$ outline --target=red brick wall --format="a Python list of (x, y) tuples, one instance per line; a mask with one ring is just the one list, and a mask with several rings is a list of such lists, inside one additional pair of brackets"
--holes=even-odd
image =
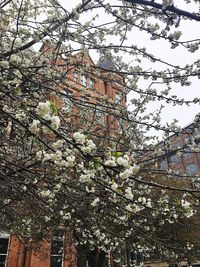
[[(50, 245), (46, 240), (41, 243), (40, 249), (36, 252), (34, 248), (34, 243), (30, 242), (27, 248), (25, 248), (24, 243), (14, 236), (11, 236), (8, 253), (7, 262), (7, 267), (50, 267)], [(89, 101), (96, 103), (96, 98), (98, 98), (98, 94), (101, 94), (102, 96), (107, 95), (109, 101), (116, 102), (116, 96), (115, 91), (122, 92), (124, 88), (121, 86), (117, 87), (109, 81), (108, 76), (109, 72), (103, 71), (99, 71), (95, 77), (94, 71), (91, 76), (95, 81), (95, 90), (91, 90), (90, 88), (86, 88)], [(66, 255), (64, 262), (64, 267), (76, 267), (76, 253), (75, 248), (73, 244), (69, 244), (69, 238), (65, 248), (67, 257)], [(108, 130), (111, 134), (117, 127), (117, 123), (116, 123), (113, 115), (108, 115), (107, 124), (108, 122)], [(73, 56), (70, 60), (71, 64), (78, 60), (81, 64), (86, 62), (92, 65), (94, 64), (89, 56), (85, 60), (81, 55)], [(82, 86), (79, 81), (71, 90), (74, 95), (78, 98), (84, 94), (79, 92)], [(74, 69), (73, 67), (68, 76), (69, 80), (68, 80), (66, 85), (63, 86), (63, 90), (70, 87), (70, 83), (73, 83), (73, 77)], [(50, 42), (42, 47), (41, 51), (46, 51), (45, 53), (51, 54)], [(119, 79), (123, 82), (123, 77), (116, 75), (116, 80)], [(64, 64), (63, 60), (59, 59), (56, 64)], [(57, 104), (60, 108), (61, 101), (56, 99)], [(125, 97), (123, 97), (122, 104), (125, 108)], [(98, 78), (100, 74), (102, 78)]]

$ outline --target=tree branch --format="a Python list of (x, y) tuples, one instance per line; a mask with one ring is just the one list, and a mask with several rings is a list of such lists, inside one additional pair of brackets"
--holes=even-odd
[[(27, 43), (23, 45), (22, 46), (7, 52), (1, 55), (2, 59), (4, 57), (11, 56), (13, 54), (17, 53), (21, 51), (23, 51), (31, 47), (35, 44), (39, 42), (44, 39), (44, 38), (48, 36), (48, 34), (54, 31), (65, 22), (67, 22), (71, 19), (76, 15), (76, 12), (71, 12), (70, 14), (65, 17), (60, 21), (56, 23), (52, 26), (50, 25), (47, 30), (43, 32), (40, 34), (39, 35), (38, 39), (33, 39)], [(78, 9), (82, 9), (92, 0), (89, 0), (82, 4), (82, 6)]]
[(166, 7), (162, 4), (157, 3), (153, 1), (143, 0), (125, 0), (125, 2), (128, 2), (134, 4), (140, 4), (153, 7), (153, 8), (157, 8), (157, 9), (165, 11), (169, 11), (178, 15), (181, 16), (188, 18), (193, 20), (200, 21), (200, 16), (190, 12), (177, 8), (173, 5)]

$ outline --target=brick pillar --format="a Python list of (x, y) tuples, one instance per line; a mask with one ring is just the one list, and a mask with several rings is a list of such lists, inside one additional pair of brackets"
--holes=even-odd
[[(112, 132), (113, 134), (115, 129), (115, 125), (114, 116), (113, 115), (107, 115), (107, 120), (108, 134), (111, 135), (112, 135)], [(108, 97), (108, 101), (113, 100), (113, 90), (111, 82), (107, 81), (106, 83), (105, 81), (105, 92)], [(111, 111), (112, 113), (112, 110)]]
[(6, 267), (23, 267), (23, 263), (24, 249), (24, 245), (22, 241), (17, 238), (17, 237), (13, 235), (13, 236), (10, 237), (9, 245), (8, 250), (8, 254)]
[(24, 267), (49, 267), (50, 265), (50, 245), (48, 241), (45, 240), (39, 243), (39, 244), (31, 242), (30, 250), (28, 247), (28, 252), (26, 260), (26, 266)]
[(62, 267), (77, 267), (77, 259), (76, 254), (77, 252), (75, 247), (74, 240), (72, 233), (70, 231), (66, 231), (65, 240), (65, 253), (64, 266)]
[(109, 99), (113, 99), (113, 90), (111, 82), (107, 82), (109, 81), (105, 82), (105, 89), (106, 95), (107, 95)]

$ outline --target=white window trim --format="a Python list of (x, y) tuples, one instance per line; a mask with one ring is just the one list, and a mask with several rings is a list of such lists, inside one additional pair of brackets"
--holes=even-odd
[(122, 105), (122, 101), (123, 97), (121, 92), (115, 91), (115, 96), (116, 102), (118, 105)]
[(91, 78), (89, 80), (89, 87), (94, 90), (95, 88), (95, 79)]
[(79, 78), (79, 74), (77, 70), (75, 70), (73, 76), (73, 81), (77, 83), (78, 83)]
[(86, 75), (85, 74), (81, 74), (81, 85), (85, 87), (88, 87), (88, 80)]
[(0, 238), (8, 238), (9, 239), (10, 238), (10, 234), (6, 232), (0, 232)]

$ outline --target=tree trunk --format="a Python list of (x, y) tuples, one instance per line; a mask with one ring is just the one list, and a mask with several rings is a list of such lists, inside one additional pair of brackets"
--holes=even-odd
[(98, 258), (98, 267), (104, 267), (104, 263), (106, 254), (105, 252), (101, 250), (99, 253)]
[(97, 263), (98, 265), (97, 256), (97, 250), (96, 249), (94, 250), (89, 252), (87, 256), (87, 259), (89, 267), (98, 267)]
[(104, 263), (106, 254), (105, 252), (101, 250), (99, 252), (96, 248), (95, 250), (89, 252), (87, 256), (87, 260), (89, 265), (89, 267), (104, 267)]

